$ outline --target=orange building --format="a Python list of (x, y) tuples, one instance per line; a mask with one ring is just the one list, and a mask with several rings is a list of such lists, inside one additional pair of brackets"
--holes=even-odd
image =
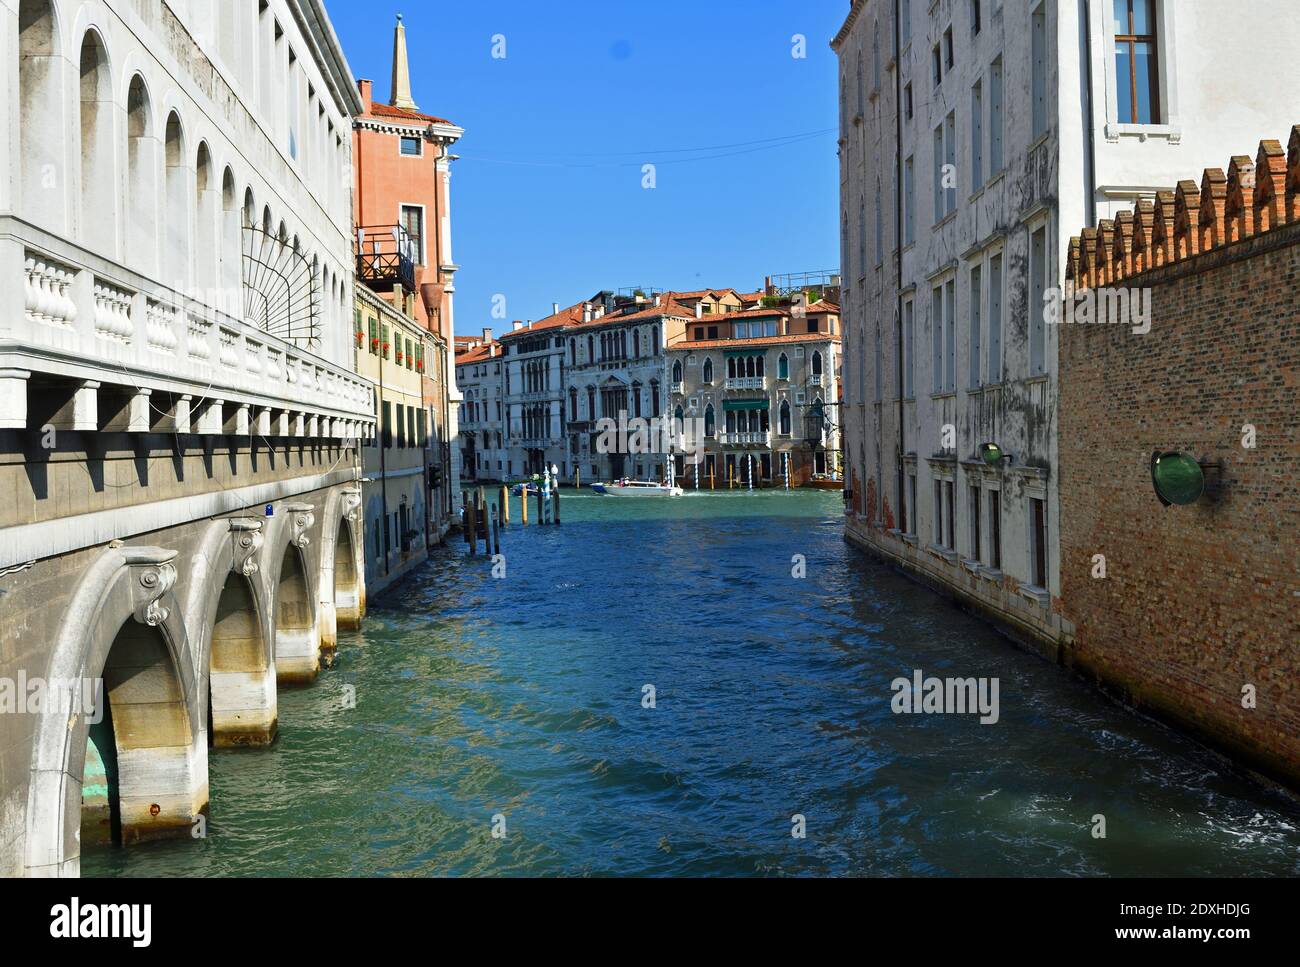
[(457, 438), (457, 411), (461, 397), (454, 380), (454, 276), (458, 268), (451, 255), (450, 180), (451, 147), (464, 132), (451, 121), (420, 112), (412, 97), (405, 29), (399, 14), (395, 32), (391, 97), (387, 104), (374, 101), (372, 80), (358, 80), (363, 109), (353, 122), (354, 210), (358, 280), (440, 337), (447, 357), (427, 369), (425, 407), (429, 410), (430, 426), (443, 428), (438, 444), (445, 461), (436, 476), (448, 481), (438, 509), (449, 516), (459, 504), (459, 453), (451, 443)]

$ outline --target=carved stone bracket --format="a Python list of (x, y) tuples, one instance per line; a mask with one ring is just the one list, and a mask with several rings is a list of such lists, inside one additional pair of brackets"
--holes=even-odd
[(314, 505), (297, 503), (285, 504), (286, 511), (291, 515), (292, 536), (291, 540), (293, 545), (304, 550), (310, 543), (308, 532), (315, 522)]
[(343, 491), (343, 505), (344, 515), (349, 522), (356, 523), (360, 518), (360, 510), (362, 502), (362, 488), (348, 488)]
[(162, 600), (177, 583), (177, 571), (173, 561), (179, 555), (177, 551), (154, 547), (122, 547), (122, 551), (132, 575), (133, 615), (136, 621), (150, 627), (156, 627), (166, 622), (170, 614), (170, 609), (162, 605)]
[(260, 568), (258, 558), (264, 542), (264, 537), (262, 533), (263, 520), (255, 518), (231, 518), (230, 523), (233, 555), (231, 570), (248, 578), (257, 574)]

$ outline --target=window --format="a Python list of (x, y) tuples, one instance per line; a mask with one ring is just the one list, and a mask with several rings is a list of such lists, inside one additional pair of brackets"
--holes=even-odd
[(944, 43), (945, 67), (949, 72), (954, 68), (955, 61), (952, 26), (951, 25), (944, 32)]
[(788, 400), (783, 400), (780, 407), (779, 414), (779, 431), (781, 435), (787, 437), (791, 435), (791, 429), (792, 425), (791, 416), (791, 408)]
[(915, 243), (915, 208), (914, 157), (908, 157), (904, 164), (904, 241), (905, 247)]
[(989, 111), (989, 170), (991, 175), (995, 175), (1001, 171), (1003, 166), (1003, 86), (1002, 61), (1000, 57), (993, 62), (990, 70)]
[(981, 345), (982, 269), (977, 266), (972, 269), (970, 277), (969, 358), (969, 389), (977, 389), (981, 384)]
[(945, 144), (945, 164), (948, 184), (945, 191), (946, 213), (950, 214), (956, 210), (957, 199), (956, 188), (956, 142), (955, 113), (950, 112), (945, 120), (944, 130)]
[(983, 91), (982, 82), (976, 82), (972, 89), (971, 102), (971, 161), (972, 189), (979, 189), (983, 184)]
[(978, 561), (982, 560), (981, 521), (981, 492), (978, 485), (972, 485), (968, 488), (969, 498), (968, 509), (970, 521), (970, 560)]
[(902, 43), (904, 47), (911, 41), (910, 18), (910, 0), (902, 0), (900, 16), (900, 24)]
[(943, 73), (942, 68), (942, 59), (940, 47), (937, 43), (932, 49), (932, 77), (933, 85), (936, 89), (941, 85)]
[(866, 240), (867, 232), (867, 225), (865, 205), (865, 197), (861, 197), (860, 201), (858, 235), (858, 260), (860, 277), (865, 277), (867, 262), (867, 244)]
[(907, 496), (903, 505), (903, 519), (900, 523), (904, 533), (916, 534), (917, 496), (917, 474), (913, 471), (907, 474)]
[(1046, 268), (1046, 228), (1039, 228), (1031, 235), (1030, 256), (1030, 290), (1029, 319), (1030, 341), (1030, 375), (1035, 376), (1046, 373), (1044, 302), (1044, 294), (1047, 275)]
[(937, 223), (944, 217), (946, 206), (944, 186), (943, 151), (943, 126), (939, 125), (934, 131), (933, 140), (933, 221)]
[(714, 368), (711, 358), (706, 358), (702, 370), (702, 382), (705, 384), (712, 384), (714, 375)]
[(423, 150), (423, 141), (421, 137), (417, 136), (402, 136), (400, 139), (400, 151), (401, 155), (409, 157), (418, 157), (422, 156)]
[(1000, 384), (1002, 379), (1001, 342), (1002, 314), (1002, 254), (997, 254), (990, 259), (988, 338), (987, 352), (988, 356), (986, 370), (988, 384)]
[(932, 392), (937, 394), (943, 391), (943, 288), (941, 284), (932, 290), (931, 314), (932, 318)]
[(883, 395), (883, 350), (881, 329), (878, 322), (875, 329), (875, 351), (874, 398), (875, 402), (881, 402)]
[(416, 254), (417, 264), (425, 265), (424, 250), (424, 210), (422, 206), (402, 205), (400, 216), (400, 223), (402, 227), (410, 237)]
[(939, 547), (944, 547), (943, 532), (943, 523), (944, 519), (943, 506), (943, 482), (936, 478), (933, 483), (933, 509), (932, 530), (933, 544)]
[(1031, 31), (1031, 64), (1032, 136), (1037, 137), (1047, 130), (1047, 44), (1046, 21), (1046, 2), (1039, 4), (1032, 14)]
[(873, 92), (878, 91), (881, 86), (881, 65), (879, 35), (879, 20), (873, 25), (872, 76)]
[(1030, 550), (1031, 576), (1033, 584), (1042, 589), (1047, 589), (1047, 551), (1045, 499), (1030, 497), (1029, 501), (1030, 517), (1030, 535), (1031, 545)]
[(989, 490), (989, 562), (991, 567), (1001, 570), (1001, 530), (1000, 523), (1001, 513), (1000, 490)]
[(1119, 123), (1155, 124), (1160, 122), (1155, 13), (1153, 0), (1114, 0), (1114, 23), (1116, 62), (1116, 83)]
[[(884, 256), (883, 233), (882, 188), (877, 183), (875, 194), (875, 261), (877, 266), (882, 265)], [(813, 328), (808, 329), (811, 332), (815, 331), (815, 321), (813, 321)]]
[(914, 373), (915, 367), (914, 354), (915, 350), (914, 335), (914, 301), (910, 299), (903, 304), (903, 397), (909, 399), (914, 397)]
[(955, 483), (951, 481), (943, 481), (945, 509), (945, 532), (946, 542), (944, 546), (949, 550), (955, 550)]
[(914, 115), (912, 85), (910, 81), (905, 85), (904, 92), (904, 102), (905, 118), (910, 121)]

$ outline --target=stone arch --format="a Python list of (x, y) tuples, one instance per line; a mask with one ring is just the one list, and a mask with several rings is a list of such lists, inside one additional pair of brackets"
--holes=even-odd
[(106, 46), (98, 30), (90, 28), (83, 34), (79, 64), (79, 104), (80, 176), (77, 213), (80, 238), (87, 247), (100, 252), (116, 252), (116, 188), (113, 140), (114, 112), (112, 75)]
[(266, 590), (258, 578), (263, 565), (264, 517), (246, 516), (213, 521), (206, 534), (192, 570), (186, 606), (186, 621), (191, 641), (196, 643), (198, 692), (206, 702), (211, 745), (217, 748), (269, 744), (275, 738), (278, 715), (274, 658)]
[(266, 542), (268, 597), (272, 604), (271, 609), (276, 677), (280, 683), (302, 684), (314, 681), (320, 670), (320, 646), (318, 580), (319, 572), (312, 564), (312, 536), (316, 522), (315, 508), (308, 504), (287, 503), (275, 507), (276, 515)]
[(13, 159), (17, 175), (18, 209), (30, 220), (56, 231), (61, 231), (65, 223), (65, 198), (62, 177), (49, 177), (50, 173), (64, 171), (64, 127), (61, 26), (57, 8), (53, 0), (20, 0), (18, 7), (18, 63), (17, 67), (19, 115), (16, 127), (19, 139)]
[[(240, 249), (241, 241), (240, 209), (235, 178), (232, 170), (228, 165), (222, 174), (221, 197), (221, 226), (218, 244), (219, 280), (222, 287), (232, 292), (238, 290), (241, 279)], [(242, 307), (232, 308), (228, 310), (233, 317), (242, 314)]]
[(221, 231), (220, 211), (222, 200), (222, 192), (211, 151), (206, 141), (200, 141), (196, 150), (195, 167), (194, 205), (196, 236), (194, 263), (195, 283), (204, 288), (214, 288), (219, 282), (219, 258)]
[(319, 619), (321, 662), (325, 667), (333, 667), (337, 646), (337, 631), (342, 630), (359, 630), (365, 609), (364, 546), (360, 531), (361, 490), (358, 486), (333, 490), (327, 500), (321, 531), (319, 594)]
[(165, 239), (164, 258), (164, 284), (183, 291), (189, 280), (191, 267), (190, 190), (191, 173), (189, 169), (185, 130), (178, 113), (173, 110), (168, 113), (165, 127), (164, 142), (165, 175), (164, 182)]
[[(177, 579), (176, 552), (154, 547), (128, 546), (106, 550), (85, 571), (59, 628), (44, 674), (46, 682), (78, 683), (102, 679), (104, 685), (93, 696), (93, 713), (105, 712), (99, 726), (101, 739), (112, 737), (119, 838), (126, 843), (172, 835), (188, 837), (193, 823), (208, 807), (207, 762), (203, 723), (192, 699), (195, 694), (194, 661), (181, 611), (173, 591)], [(81, 706), (69, 713), (38, 715), (35, 726), (26, 823), (25, 864), (28, 875), (76, 875), (79, 870), (82, 791), (92, 710)]]
[(127, 223), (124, 255), (146, 274), (151, 274), (156, 264), (158, 245), (156, 232), (157, 208), (156, 186), (158, 143), (153, 124), (151, 98), (143, 74), (134, 74), (128, 84), (126, 109), (127, 161), (125, 211)]

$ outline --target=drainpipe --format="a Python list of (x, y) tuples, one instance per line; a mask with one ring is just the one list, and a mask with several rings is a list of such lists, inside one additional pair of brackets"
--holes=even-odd
[(1089, 39), (1091, 30), (1090, 0), (1084, 0), (1082, 11), (1083, 20), (1080, 26), (1080, 40), (1085, 72), (1087, 96), (1087, 108), (1084, 116), (1088, 137), (1088, 153), (1087, 153), (1085, 214), (1087, 227), (1096, 227), (1096, 160), (1094, 102), (1094, 88)]
[[(378, 315), (379, 335), (380, 339), (379, 370), (380, 425), (379, 442), (380, 455), (381, 509), (384, 519), (384, 528), (388, 529), (386, 457), (387, 441), (385, 435), (384, 417), (387, 412), (387, 404), (384, 398), (384, 351), (382, 335), (383, 329), (383, 316), (381, 311)], [(384, 541), (384, 573), (386, 577), (390, 575), (389, 556), (389, 541)]]
[(904, 420), (903, 275), (903, 217), (902, 204), (903, 176), (902, 120), (901, 41), (901, 0), (894, 0), (896, 100), (895, 104), (896, 126), (896, 183), (895, 196), (896, 218), (896, 242), (898, 246), (896, 314), (896, 362), (898, 403), (897, 422), (897, 494), (900, 516), (906, 516), (906, 502), (904, 460), (905, 449)]

